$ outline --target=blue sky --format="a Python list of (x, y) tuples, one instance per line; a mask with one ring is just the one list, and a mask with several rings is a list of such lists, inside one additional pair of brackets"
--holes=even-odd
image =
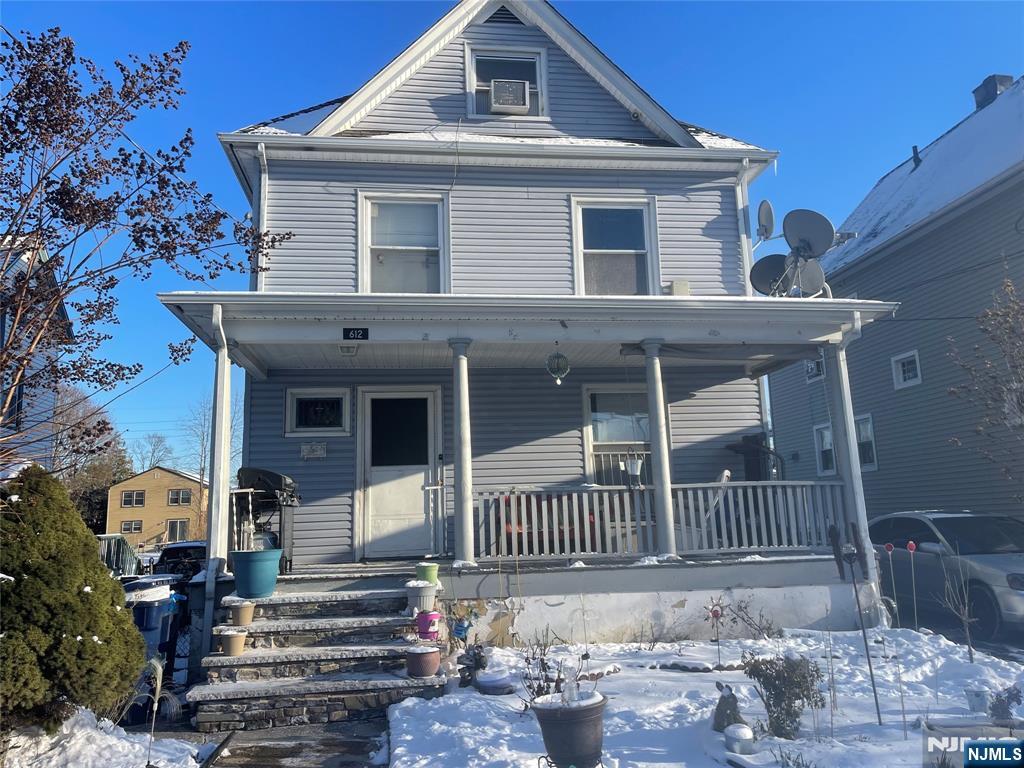
[[(989, 73), (1024, 73), (1024, 3), (558, 2), (560, 11), (676, 117), (780, 151), (777, 173), (767, 172), (752, 188), (752, 203), (769, 197), (780, 214), (795, 207), (816, 208), (839, 224), (882, 174), (908, 157), (913, 144), (924, 146), (973, 110), (971, 91)], [(191, 126), (198, 140), (190, 173), (227, 208), (241, 217), (247, 206), (215, 137), (217, 133), (330, 99), (356, 89), (447, 10), (447, 2), (23, 2), (2, 0), (0, 20), (13, 30), (40, 30), (57, 24), (77, 41), (81, 53), (108, 67), (115, 57), (164, 50), (183, 39), (193, 44), (183, 79), (188, 92), (179, 111), (147, 118), (131, 130), (133, 138), (151, 149), (170, 142)], [(180, 416), (212, 386), (212, 354), (199, 348), (189, 364), (166, 371), (109, 407), (130, 441), (152, 430), (166, 434), (182, 451)], [(116, 338), (109, 346), (110, 357), (144, 362), (146, 376), (166, 364), (166, 343), (184, 338), (184, 328), (154, 299), (158, 290), (202, 288), (160, 273), (150, 282), (125, 288)], [(217, 289), (244, 289), (247, 279), (234, 274), (216, 282)]]

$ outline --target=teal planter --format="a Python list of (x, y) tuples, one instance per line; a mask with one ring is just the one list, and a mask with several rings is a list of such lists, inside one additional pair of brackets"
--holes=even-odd
[(236, 595), (245, 598), (260, 598), (272, 595), (276, 586), (281, 554), (280, 548), (257, 551), (236, 551), (232, 553)]

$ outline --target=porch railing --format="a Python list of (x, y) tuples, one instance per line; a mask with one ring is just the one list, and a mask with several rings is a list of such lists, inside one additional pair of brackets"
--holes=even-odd
[[(476, 553), (478, 557), (569, 558), (657, 554), (653, 488), (618, 486), (572, 487), (523, 490), (518, 488), (478, 487), (474, 491)], [(780, 481), (674, 485), (673, 492), (676, 548), (680, 554), (747, 552), (770, 550), (810, 550), (830, 548), (829, 527), (834, 524), (842, 536), (846, 526), (841, 482)]]

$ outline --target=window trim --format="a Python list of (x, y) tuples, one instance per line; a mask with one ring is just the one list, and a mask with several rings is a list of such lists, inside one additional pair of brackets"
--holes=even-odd
[[(825, 422), (813, 425), (812, 430), (814, 450), (817, 474), (820, 477), (828, 477), (835, 476), (837, 473), (834, 431), (830, 422)], [(833, 469), (829, 470), (822, 469), (821, 455), (822, 451), (818, 439), (818, 433), (825, 429), (829, 430), (832, 440)]]
[[(121, 508), (141, 508), (145, 506), (146, 496), (146, 490), (121, 490)], [(127, 494), (132, 494), (132, 503), (128, 504), (125, 503), (125, 498)], [(135, 499), (140, 494), (142, 494), (142, 503), (135, 503)]]
[[(285, 413), (284, 436), (308, 438), (319, 436), (351, 436), (351, 388), (344, 387), (338, 388), (317, 388), (287, 388), (285, 395)], [(295, 423), (295, 403), (297, 398), (320, 397), (327, 398), (340, 397), (342, 401), (342, 428), (296, 428)]]
[[(646, 384), (624, 384), (605, 383), (589, 384), (584, 383), (581, 387), (582, 401), (582, 421), (584, 464), (584, 473), (588, 482), (595, 482), (596, 470), (593, 458), (593, 451), (594, 445), (592, 423), (592, 414), (590, 406), (590, 395), (597, 394), (640, 393), (646, 407), (647, 405)], [(666, 401), (665, 405), (666, 415), (666, 423), (670, 448), (672, 439), (670, 415), (670, 404)], [(653, 444), (649, 447), (653, 453)]]
[[(165, 538), (168, 543), (173, 543), (177, 542), (188, 541), (189, 528), (191, 522), (189, 518), (170, 518), (165, 520)], [(184, 523), (185, 527), (185, 536), (181, 538), (171, 539), (170, 532), (172, 522), (173, 523)]]
[(581, 296), (586, 295), (585, 288), (582, 212), (584, 208), (601, 207), (614, 209), (621, 208), (639, 208), (644, 211), (647, 260), (648, 296), (662, 295), (662, 285), (658, 231), (657, 206), (657, 196), (651, 195), (609, 196), (570, 195), (572, 230), (573, 289), (575, 295)]
[[(890, 365), (894, 388), (896, 390), (904, 389), (918, 385), (922, 383), (923, 378), (919, 354), (917, 348), (907, 352), (892, 356), (890, 359)], [(900, 365), (903, 361), (914, 357), (917, 369), (917, 378), (909, 381), (903, 381)]]
[(861, 472), (877, 471), (878, 467), (878, 460), (877, 439), (875, 433), (873, 422), (873, 416), (869, 413), (854, 416), (855, 442), (858, 446), (858, 460), (859, 458), (859, 442), (856, 438), (856, 432), (857, 422), (866, 420), (870, 424), (872, 449), (874, 456), (874, 462), (870, 464), (860, 462)]
[[(371, 236), (371, 205), (376, 202), (406, 202), (413, 203), (434, 202), (438, 208), (439, 294), (452, 294), (450, 242), (450, 219), (449, 196), (447, 192), (387, 191), (358, 189), (357, 194), (357, 289), (360, 294), (371, 294), (370, 253), (372, 247)], [(397, 295), (426, 296), (435, 294), (399, 294)]]
[[(467, 120), (479, 122), (496, 120), (513, 122), (528, 121), (550, 122), (547, 75), (547, 48), (543, 46), (526, 46), (487, 44), (477, 46), (467, 41), (464, 45), (464, 65)], [(476, 59), (478, 55), (497, 58), (534, 58), (537, 63), (537, 79), (538, 115), (523, 115), (492, 113), (480, 114), (476, 112)]]

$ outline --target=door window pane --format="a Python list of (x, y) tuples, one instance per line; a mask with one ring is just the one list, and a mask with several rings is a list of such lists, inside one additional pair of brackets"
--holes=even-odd
[(371, 465), (375, 467), (398, 466), (423, 466), (430, 463), (428, 412), (428, 398), (373, 398), (371, 402)]

